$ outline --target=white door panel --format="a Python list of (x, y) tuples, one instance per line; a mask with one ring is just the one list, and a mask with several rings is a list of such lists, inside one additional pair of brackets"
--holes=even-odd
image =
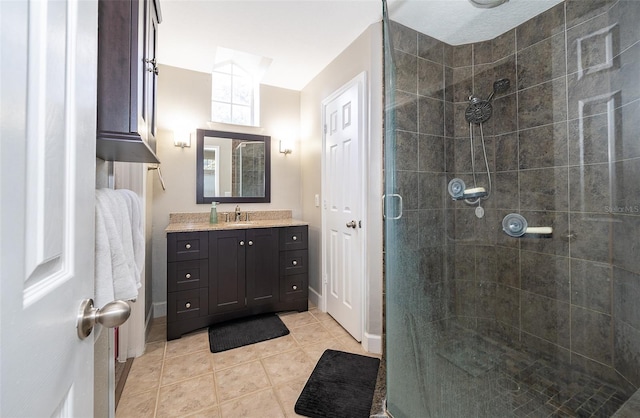
[(0, 2), (2, 24), (1, 43), (1, 117), (0, 180), (2, 255), (0, 289), (0, 416), (91, 416), (93, 412), (93, 337), (82, 341), (77, 336), (76, 325), (79, 307), (83, 299), (93, 297), (96, 82), (97, 1), (44, 1)]
[[(364, 245), (359, 227), (363, 214), (364, 182), (362, 176), (363, 153), (364, 85), (364, 73), (336, 93), (324, 103), (325, 126), (324, 147), (324, 174), (325, 206), (324, 217), (326, 294), (327, 312), (335, 318), (353, 337), (361, 341), (362, 335), (363, 263)], [(356, 227), (352, 228), (347, 225), (355, 220)]]

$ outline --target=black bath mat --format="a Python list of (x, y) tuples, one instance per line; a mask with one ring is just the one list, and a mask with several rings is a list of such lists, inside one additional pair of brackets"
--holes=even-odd
[(261, 315), (235, 320), (213, 325), (209, 327), (209, 334), (210, 350), (214, 353), (224, 351), (259, 342), (288, 335), (289, 331), (277, 315), (273, 314)]
[(380, 360), (375, 358), (333, 350), (326, 350), (318, 362), (309, 379), (306, 383), (295, 405), (294, 409), (297, 414), (315, 418), (369, 418)]

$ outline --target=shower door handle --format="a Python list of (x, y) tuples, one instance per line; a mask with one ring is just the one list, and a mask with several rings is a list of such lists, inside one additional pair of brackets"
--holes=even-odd
[[(392, 194), (384, 195), (382, 196), (383, 206), (383, 218), (386, 219), (392, 220), (396, 220), (401, 218), (403, 213), (403, 199), (401, 195), (396, 193)], [(399, 200), (398, 205), (398, 215), (393, 217), (391, 217), (387, 216), (386, 211), (386, 198), (388, 197), (396, 198)]]

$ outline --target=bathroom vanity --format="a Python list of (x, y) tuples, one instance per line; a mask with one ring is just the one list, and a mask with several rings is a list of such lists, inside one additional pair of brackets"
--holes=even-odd
[(224, 222), (225, 216), (221, 216), (222, 222), (215, 224), (208, 224), (208, 214), (171, 214), (170, 223), (166, 229), (167, 235), (167, 340), (179, 338), (184, 334), (216, 323), (263, 313), (295, 310), (305, 312), (308, 308), (308, 228), (306, 223), (291, 219), (290, 211), (251, 212), (251, 221), (237, 222)]

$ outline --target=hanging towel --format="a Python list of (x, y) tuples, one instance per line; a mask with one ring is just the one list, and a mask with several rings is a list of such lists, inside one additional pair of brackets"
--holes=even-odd
[(95, 291), (96, 306), (101, 307), (114, 299), (131, 300), (137, 298), (140, 277), (138, 273), (134, 255), (133, 236), (129, 211), (129, 205), (123, 194), (111, 189), (97, 189), (96, 194), (96, 230)]
[(137, 288), (141, 288), (141, 276), (144, 268), (145, 256), (145, 241), (143, 220), (142, 211), (142, 206), (140, 198), (135, 192), (127, 189), (116, 189), (116, 192), (121, 194), (126, 203), (130, 222), (131, 238), (133, 259), (136, 267), (136, 280)]

